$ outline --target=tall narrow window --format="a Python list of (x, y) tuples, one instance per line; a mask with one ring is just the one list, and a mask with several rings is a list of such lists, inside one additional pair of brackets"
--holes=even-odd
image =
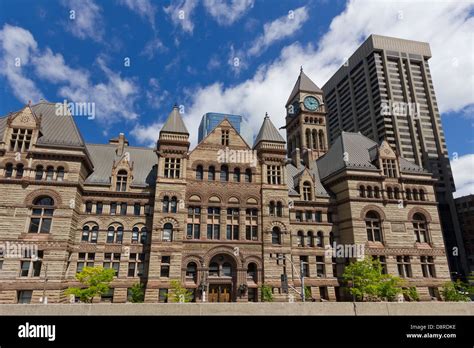
[(54, 176), (54, 167), (50, 166), (48, 166), (47, 169), (46, 176), (46, 180), (48, 181), (52, 181)]
[(359, 188), (359, 196), (361, 197), (365, 197), (365, 188), (362, 184)]
[(239, 224), (240, 210), (237, 208), (228, 208), (227, 210), (226, 233), (226, 239), (229, 240), (239, 240)]
[(169, 206), (170, 204), (168, 195), (167, 197), (166, 195), (163, 199), (163, 208), (162, 206), (163, 213), (168, 213), (169, 211)]
[(428, 238), (427, 227), (426, 219), (422, 214), (418, 213), (413, 215), (413, 219), (413, 223), (412, 221), (415, 237), (416, 242), (421, 243), (426, 243), (428, 242)]
[(320, 278), (325, 277), (325, 267), (324, 256), (316, 256), (316, 276)]
[(246, 222), (245, 220), (246, 228), (246, 240), (257, 240), (258, 238), (258, 210), (256, 209), (252, 209), (248, 208), (250, 209), (246, 209)]
[(311, 201), (312, 199), (311, 184), (308, 182), (304, 182), (303, 187), (303, 200), (307, 201)]
[(203, 179), (203, 167), (202, 165), (198, 165), (196, 169), (196, 180), (202, 181)]
[(305, 245), (304, 241), (305, 239), (304, 232), (302, 231), (298, 231), (297, 234), (297, 246), (300, 247), (304, 247)]
[(283, 209), (282, 202), (278, 201), (280, 202), (277, 202), (276, 209), (276, 216), (278, 217), (282, 217), (283, 215)]
[(186, 280), (189, 281), (196, 282), (197, 278), (197, 266), (195, 262), (189, 262), (186, 268)]
[(319, 247), (324, 247), (324, 236), (322, 231), (318, 231), (317, 233), (316, 242), (316, 246)]
[(9, 178), (12, 177), (13, 173), (13, 164), (11, 163), (7, 163), (5, 167), (5, 177)]
[(114, 276), (117, 277), (119, 273), (120, 267), (120, 262), (121, 254), (119, 253), (104, 253), (104, 257), (103, 268), (108, 269), (112, 269), (115, 271)]
[(173, 227), (171, 223), (165, 223), (163, 229), (163, 241), (171, 242), (173, 239)]
[(281, 178), (281, 166), (275, 165), (271, 165), (267, 166), (267, 182), (270, 184), (276, 185), (280, 185), (282, 181)]
[(57, 175), (56, 180), (59, 181), (63, 181), (64, 179), (64, 168), (62, 167), (58, 167), (57, 170)]
[(178, 197), (174, 196), (171, 198), (170, 205), (170, 212), (173, 213), (177, 213), (177, 198)]
[(221, 139), (221, 144), (224, 146), (228, 146), (229, 144), (229, 130), (222, 130)]
[(213, 240), (212, 239), (216, 240), (220, 239), (220, 208), (216, 207), (208, 207), (207, 226), (207, 239)]
[(233, 177), (233, 181), (236, 182), (240, 182), (240, 168), (234, 168)]
[(245, 172), (245, 182), (247, 183), (251, 183), (252, 181), (252, 174), (251, 169), (247, 168)]
[(271, 235), (272, 239), (272, 244), (279, 245), (281, 245), (281, 232), (279, 228), (275, 226), (276, 227), (273, 227)]
[(28, 233), (49, 233), (51, 229), (53, 213), (54, 211), (54, 200), (47, 196), (43, 196), (35, 199), (33, 203), (31, 219), (29, 228)]
[(229, 181), (229, 173), (228, 166), (224, 165), (222, 166), (221, 167), (220, 176), (220, 180), (221, 182), (225, 182)]
[(20, 163), (21, 164), (17, 164), (16, 169), (16, 178), (18, 179), (23, 177), (24, 171), (24, 165)]
[(269, 215), (271, 216), (275, 216), (275, 212), (276, 208), (275, 203), (274, 201), (271, 201), (269, 205)]
[(210, 166), (208, 170), (208, 180), (210, 181), (214, 181), (215, 179), (215, 168), (214, 166)]
[(36, 168), (35, 175), (35, 180), (42, 180), (43, 177), (44, 169), (42, 165), (38, 165)]
[(383, 171), (385, 176), (393, 178), (397, 177), (396, 165), (395, 160), (387, 159), (383, 159), (382, 161)]
[(420, 261), (422, 269), (423, 277), (427, 278), (427, 277), (431, 278), (436, 277), (435, 273), (435, 269), (434, 260), (432, 256), (420, 256)]
[(397, 256), (397, 265), (399, 276), (403, 278), (410, 277), (412, 277), (411, 266), (410, 260), (410, 256)]
[(164, 175), (165, 178), (180, 178), (180, 169), (181, 159), (177, 158), (166, 158), (165, 160)]
[(201, 208), (199, 207), (194, 207), (190, 206), (192, 207), (188, 207), (187, 228), (187, 238), (190, 239), (200, 239), (200, 230), (201, 212)]
[(377, 213), (373, 211), (369, 211), (366, 215), (365, 220), (367, 235), (368, 241), (375, 241), (382, 242), (381, 225), (380, 217)]
[(116, 191), (125, 192), (127, 188), (127, 175), (128, 177), (127, 171), (123, 170), (120, 170), (117, 175), (116, 182)]

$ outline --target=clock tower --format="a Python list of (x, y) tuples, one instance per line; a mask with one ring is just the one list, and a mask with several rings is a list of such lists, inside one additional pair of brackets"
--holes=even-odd
[(286, 124), (288, 157), (292, 158), (296, 166), (301, 158), (307, 167), (311, 166), (310, 162), (315, 160), (326, 153), (327, 149), (326, 108), (323, 101), (323, 91), (305, 74), (301, 68), (300, 73), (288, 100), (286, 104), (287, 115), (286, 116)]

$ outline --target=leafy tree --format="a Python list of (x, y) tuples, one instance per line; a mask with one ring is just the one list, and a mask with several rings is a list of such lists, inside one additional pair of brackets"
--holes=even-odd
[(402, 280), (398, 277), (391, 275), (382, 273), (382, 266), (378, 260), (367, 257), (363, 260), (353, 262), (344, 268), (343, 278), (346, 283), (351, 283), (351, 287), (349, 289), (350, 294), (355, 296), (356, 300), (361, 301), (378, 301), (383, 300), (390, 301), (394, 301), (401, 292)]
[(115, 270), (111, 269), (105, 269), (102, 267), (84, 267), (82, 271), (76, 274), (76, 279), (83, 284), (83, 287), (74, 287), (66, 289), (65, 294), (68, 295), (73, 295), (79, 298), (81, 302), (92, 303), (94, 298), (108, 292), (110, 289), (109, 285), (115, 274)]
[(458, 279), (455, 283), (451, 281), (444, 284), (442, 291), (442, 295), (445, 301), (453, 301), (457, 302), (464, 301), (470, 301), (470, 294), (473, 295), (473, 287), (466, 283), (465, 283)]
[(273, 302), (273, 295), (271, 286), (264, 284), (261, 287), (261, 291), (262, 301), (265, 302)]
[(403, 290), (403, 294), (409, 298), (411, 302), (412, 301), (418, 301), (420, 300), (419, 295), (416, 289), (416, 287), (411, 287), (407, 289), (405, 289)]
[(139, 283), (136, 283), (132, 285), (133, 286), (129, 289), (130, 293), (130, 301), (133, 303), (140, 303), (144, 302), (145, 293), (144, 292), (144, 288), (143, 284)]
[(307, 286), (306, 285), (304, 289), (305, 295), (305, 299), (306, 301), (310, 301), (312, 300), (312, 296), (311, 287)]
[(170, 302), (179, 303), (187, 303), (192, 301), (193, 297), (193, 292), (183, 287), (181, 283), (177, 280), (172, 280), (171, 283), (171, 293), (167, 294), (167, 297)]

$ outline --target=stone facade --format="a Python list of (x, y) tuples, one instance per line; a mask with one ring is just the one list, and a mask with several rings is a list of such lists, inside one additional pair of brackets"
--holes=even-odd
[[(332, 301), (348, 299), (341, 287), (343, 266), (357, 257), (333, 257), (329, 247), (363, 245), (365, 254), (381, 258), (389, 273), (405, 275), (407, 286), (416, 286), (423, 301), (439, 296), (437, 288), (450, 279), (431, 174), (414, 165), (410, 166), (385, 142), (377, 144), (356, 133), (342, 133), (340, 143), (328, 149), (326, 135), (326, 112), (321, 91), (302, 71), (287, 104), (288, 114), (286, 118), (289, 148), (267, 115), (253, 146), (249, 146), (226, 119), (194, 148), (190, 150), (189, 135), (176, 106), (158, 136), (156, 149), (130, 147), (123, 133), (103, 145), (85, 144), (70, 115), (63, 116), (58, 126), (53, 105), (45, 101), (0, 118), (0, 242), (5, 247), (0, 263), (0, 303), (41, 302), (45, 296), (49, 303), (70, 302), (63, 290), (78, 285), (74, 274), (86, 265), (116, 268), (117, 275), (112, 283), (113, 293), (96, 301), (126, 302), (129, 287), (139, 282), (145, 285), (145, 303), (164, 302), (172, 280), (176, 280), (194, 292), (194, 301), (245, 302), (262, 300), (259, 288), (264, 284), (271, 286), (275, 301), (300, 301), (301, 271), (312, 300)], [(12, 251), (22, 246), (34, 247), (33, 255), (14, 256)]]

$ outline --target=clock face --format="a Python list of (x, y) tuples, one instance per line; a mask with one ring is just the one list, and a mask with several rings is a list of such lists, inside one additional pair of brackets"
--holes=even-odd
[(319, 106), (319, 102), (315, 97), (309, 96), (304, 99), (304, 105), (307, 109), (312, 111), (316, 110)]

